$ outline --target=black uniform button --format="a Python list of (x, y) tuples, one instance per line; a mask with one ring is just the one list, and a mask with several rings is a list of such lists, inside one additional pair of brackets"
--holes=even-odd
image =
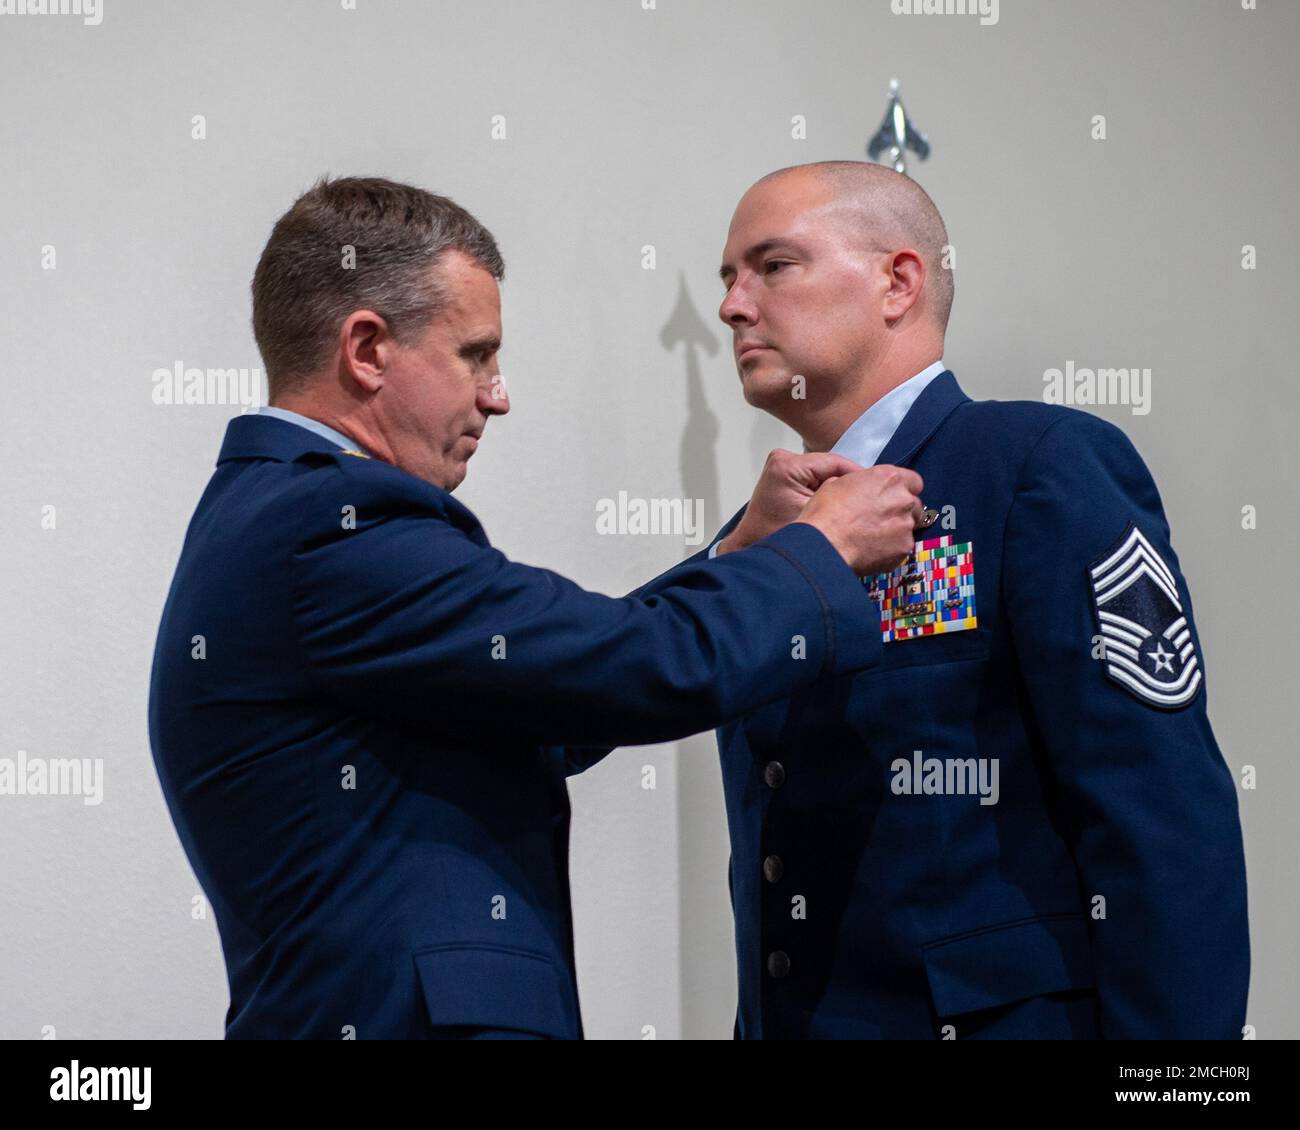
[(767, 959), (767, 968), (769, 975), (775, 979), (781, 979), (787, 976), (790, 970), (791, 962), (785, 951), (778, 950), (770, 953)]
[(784, 867), (783, 862), (779, 856), (775, 855), (768, 855), (763, 862), (763, 870), (764, 876), (769, 882), (774, 883), (778, 882), (781, 878), (784, 872)]
[(781, 788), (785, 780), (785, 771), (783, 765), (777, 761), (769, 761), (763, 771), (763, 777), (766, 784), (773, 789)]

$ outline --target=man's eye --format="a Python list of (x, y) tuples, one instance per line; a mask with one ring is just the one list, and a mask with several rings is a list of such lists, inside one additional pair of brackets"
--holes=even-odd
[(769, 260), (764, 263), (765, 273), (771, 273), (771, 268), (787, 265), (789, 265), (789, 261)]

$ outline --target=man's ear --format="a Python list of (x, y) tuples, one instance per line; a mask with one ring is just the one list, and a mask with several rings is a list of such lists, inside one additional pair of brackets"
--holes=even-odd
[(894, 322), (903, 316), (919, 301), (924, 289), (926, 278), (926, 268), (922, 257), (915, 249), (907, 248), (894, 253), (886, 263), (891, 277), (882, 305), (882, 313), (887, 321)]
[(364, 309), (352, 312), (340, 327), (339, 340), (341, 371), (370, 393), (376, 392), (382, 386), (386, 368), (391, 360), (391, 353), (395, 342), (385, 319), (373, 311)]

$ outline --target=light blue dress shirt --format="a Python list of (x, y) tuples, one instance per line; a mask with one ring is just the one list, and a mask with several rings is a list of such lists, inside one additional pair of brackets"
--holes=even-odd
[[(928, 384), (946, 369), (941, 359), (917, 374), (893, 388), (868, 408), (843, 434), (830, 451), (866, 467), (874, 465), (917, 398)], [(708, 556), (712, 560), (716, 555), (719, 538), (711, 545)]]
[(342, 449), (366, 451), (358, 443), (342, 433), (317, 420), (289, 410), (271, 406), (263, 406), (253, 409), (254, 413), (268, 416), (298, 425), (307, 429), (338, 445)]

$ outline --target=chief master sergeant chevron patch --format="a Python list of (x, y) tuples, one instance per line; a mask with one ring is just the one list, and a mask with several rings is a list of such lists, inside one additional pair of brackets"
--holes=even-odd
[(1203, 680), (1173, 573), (1141, 531), (1131, 521), (1118, 541), (1089, 567), (1089, 580), (1104, 646), (1107, 676), (1143, 701), (1160, 709), (1180, 709), (1195, 699)]

